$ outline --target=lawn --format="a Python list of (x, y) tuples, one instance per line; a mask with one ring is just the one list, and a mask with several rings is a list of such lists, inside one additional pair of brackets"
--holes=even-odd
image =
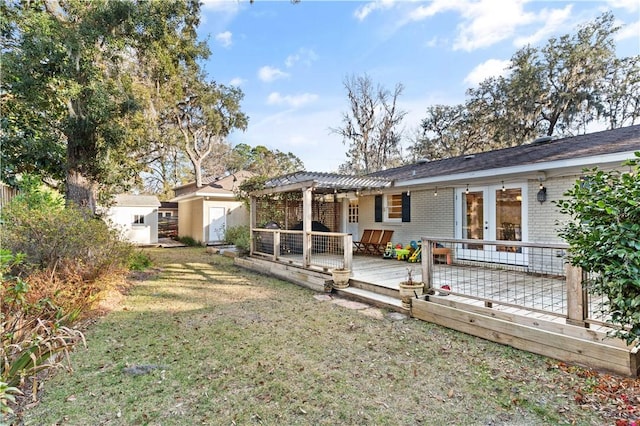
[(207, 254), (202, 248), (148, 249), (156, 267), (152, 273), (139, 275), (126, 295), (107, 313), (93, 321), (86, 329), (87, 348), (78, 347), (72, 356), (74, 374), (61, 371), (44, 384), (40, 403), (21, 414), (24, 425), (203, 425), (287, 424), (500, 425), (615, 424), (615, 420), (603, 417), (606, 413), (584, 403), (577, 404), (576, 389), (588, 389), (593, 377), (558, 362), (378, 309), (353, 309), (343, 306), (336, 297), (326, 301), (318, 294), (295, 285), (238, 268), (228, 257)]

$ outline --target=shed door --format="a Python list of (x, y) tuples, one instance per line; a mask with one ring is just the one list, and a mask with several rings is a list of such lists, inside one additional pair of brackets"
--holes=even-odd
[(226, 226), (226, 222), (225, 207), (209, 207), (209, 225), (208, 240), (209, 242), (218, 241), (223, 241)]

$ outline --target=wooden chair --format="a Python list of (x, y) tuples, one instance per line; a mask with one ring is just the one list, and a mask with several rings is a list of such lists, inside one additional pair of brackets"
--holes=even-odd
[(380, 237), (377, 242), (373, 242), (374, 238), (372, 238), (372, 242), (366, 245), (367, 251), (371, 254), (375, 254), (382, 255), (388, 243), (390, 242), (394, 231), (392, 230), (383, 230)]
[(365, 229), (363, 232), (361, 239), (358, 241), (353, 241), (354, 249), (354, 253), (366, 252), (365, 244), (367, 244), (371, 242), (371, 238), (373, 231), (374, 230), (369, 229)]
[(432, 249), (432, 254), (435, 258), (438, 256), (446, 256), (446, 261), (447, 265), (451, 265), (452, 262), (451, 257), (451, 252), (450, 248), (444, 247), (440, 247), (436, 244), (434, 242), (434, 245)]
[(376, 229), (377, 230), (372, 230), (372, 232), (370, 238), (368, 242), (362, 242), (364, 253), (371, 254), (373, 253), (372, 248), (375, 245), (379, 243), (382, 236), (383, 232), (382, 230)]

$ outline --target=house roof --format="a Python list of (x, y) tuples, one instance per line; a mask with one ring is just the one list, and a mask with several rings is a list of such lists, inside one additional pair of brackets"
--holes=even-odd
[(209, 177), (203, 179), (203, 185), (199, 189), (194, 182), (178, 187), (174, 188), (175, 197), (169, 201), (175, 202), (188, 198), (209, 196), (210, 197), (235, 198), (235, 191), (242, 182), (249, 178), (254, 176), (253, 172), (243, 170), (235, 173), (220, 177)]
[(353, 191), (363, 189), (370, 189), (383, 188), (391, 185), (388, 179), (369, 176), (356, 176), (327, 173), (300, 171), (286, 175), (273, 178), (265, 182), (265, 191), (270, 193), (298, 189), (305, 187), (313, 187), (316, 193), (328, 193)]
[(160, 207), (161, 204), (157, 196), (153, 195), (145, 195), (123, 194), (117, 194), (115, 197), (115, 206), (126, 207)]
[[(407, 184), (413, 181), (431, 177), (434, 182), (439, 177), (462, 175), (473, 175), (480, 176), (479, 172), (485, 171), (495, 175), (502, 171), (506, 173), (520, 170), (535, 169), (543, 169), (547, 166), (552, 167), (584, 167), (603, 162), (619, 162), (622, 154), (640, 150), (640, 125), (636, 125), (617, 129), (553, 140), (543, 140), (509, 148), (427, 162), (420, 162), (396, 168), (373, 173), (368, 176), (393, 180), (398, 184)], [(593, 161), (585, 161), (588, 157)]]

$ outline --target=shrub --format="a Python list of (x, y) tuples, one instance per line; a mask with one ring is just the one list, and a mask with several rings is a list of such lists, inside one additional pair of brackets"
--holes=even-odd
[(629, 344), (635, 343), (640, 346), (640, 250), (640, 152), (636, 152), (636, 160), (631, 160), (623, 164), (631, 168), (629, 172), (589, 170), (583, 180), (579, 181), (563, 195), (571, 198), (557, 202), (561, 212), (570, 216), (570, 221), (563, 226), (559, 234), (570, 244), (571, 263), (593, 273), (594, 279), (588, 289), (593, 294), (605, 296), (604, 310), (610, 314), (610, 322), (621, 327), (613, 334), (623, 339)]
[[(24, 386), (28, 378), (32, 386), (32, 394), (36, 397), (38, 373), (45, 370), (65, 367), (70, 370), (68, 353), (78, 341), (84, 341), (83, 333), (62, 325), (69, 322), (69, 318), (49, 299), (40, 299), (33, 301), (29, 291), (29, 284), (20, 277), (13, 275), (12, 270), (17, 270), (25, 256), (19, 255), (15, 256), (3, 248), (0, 253), (0, 382), (6, 386), (4, 390), (6, 400), (12, 400), (6, 393), (12, 393), (15, 386)], [(3, 399), (2, 404), (8, 404)]]
[(142, 271), (150, 267), (152, 263), (151, 258), (147, 254), (140, 250), (136, 250), (131, 253), (129, 257), (128, 264), (128, 269), (135, 271)]
[(189, 236), (180, 236), (182, 237), (178, 237), (178, 241), (179, 241), (184, 244), (191, 247), (202, 246), (202, 243)]
[(248, 250), (250, 249), (250, 237), (249, 226), (239, 225), (240, 226), (230, 227), (225, 230), (225, 241), (236, 246), (241, 249)]

